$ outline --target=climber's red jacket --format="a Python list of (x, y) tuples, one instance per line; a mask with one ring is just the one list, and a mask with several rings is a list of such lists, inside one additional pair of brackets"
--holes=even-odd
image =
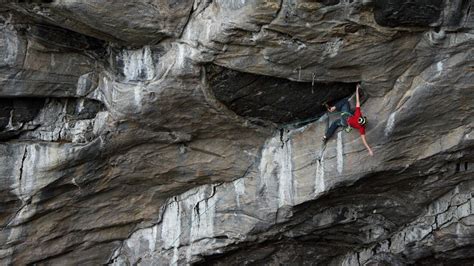
[(347, 119), (347, 121), (350, 127), (358, 129), (361, 135), (365, 135), (365, 125), (360, 125), (358, 122), (359, 117), (363, 116), (360, 110), (360, 107), (356, 107), (354, 114)]

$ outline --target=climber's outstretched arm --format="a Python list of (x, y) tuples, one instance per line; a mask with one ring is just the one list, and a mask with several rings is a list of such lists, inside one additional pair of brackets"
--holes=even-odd
[(357, 84), (356, 87), (356, 107), (360, 107), (359, 91), (360, 85), (361, 84)]
[(369, 145), (368, 144), (366, 140), (366, 139), (365, 135), (361, 135), (362, 140), (370, 155), (371, 156), (373, 156), (373, 152)]

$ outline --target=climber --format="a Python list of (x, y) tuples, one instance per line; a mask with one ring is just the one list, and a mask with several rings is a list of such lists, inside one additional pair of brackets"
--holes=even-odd
[(330, 112), (338, 111), (341, 113), (341, 117), (332, 123), (323, 137), (324, 144), (334, 133), (339, 126), (347, 128), (350, 127), (358, 129), (362, 140), (370, 155), (373, 156), (373, 152), (366, 140), (365, 133), (366, 117), (362, 116), (360, 109), (359, 90), (360, 86), (361, 85), (357, 84), (356, 89), (356, 107), (355, 112), (351, 112), (349, 103), (347, 98), (342, 99), (332, 106), (326, 105), (327, 110)]

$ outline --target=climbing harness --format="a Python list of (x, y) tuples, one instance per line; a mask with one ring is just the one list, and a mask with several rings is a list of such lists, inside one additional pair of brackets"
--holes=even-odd
[(341, 118), (343, 115), (347, 115), (351, 116), (354, 114), (347, 112), (333, 112), (337, 114), (338, 113), (339, 113), (341, 114)]
[(348, 112), (339, 112), (341, 115), (341, 119), (345, 119), (346, 120), (346, 124), (347, 124), (345, 128), (344, 127), (344, 131), (347, 133), (350, 133), (352, 131), (352, 127), (350, 126), (349, 125), (347, 121), (348, 118), (343, 117), (346, 115), (347, 116), (352, 116), (352, 114)]

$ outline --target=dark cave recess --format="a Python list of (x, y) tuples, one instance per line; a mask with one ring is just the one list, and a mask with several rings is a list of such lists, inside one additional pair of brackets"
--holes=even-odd
[(328, 83), (296, 82), (281, 78), (247, 73), (236, 71), (210, 64), (207, 68), (209, 85), (216, 98), (234, 112), (239, 115), (248, 118), (259, 120), (271, 121), (278, 124), (284, 124), (303, 123), (308, 120), (315, 119), (323, 115), (326, 110), (323, 106), (323, 102), (333, 102), (339, 99), (349, 96), (355, 92), (356, 83), (350, 83), (334, 82)]
[[(72, 121), (91, 119), (95, 117), (97, 113), (106, 109), (103, 103), (95, 100), (83, 98), (54, 98), (28, 97), (6, 98), (0, 97), (0, 142), (15, 138), (27, 131), (35, 130), (41, 124), (35, 124), (34, 119), (42, 112), (50, 110), (46, 107), (49, 105), (53, 105), (60, 106), (65, 115)], [(58, 117), (60, 113), (47, 113), (48, 116), (53, 117)], [(36, 123), (41, 123), (41, 121), (36, 121)]]
[(427, 27), (431, 26), (439, 20), (442, 11), (444, 7), (444, 2), (441, 0), (409, 0), (411, 1), (403, 0), (376, 0), (374, 4), (374, 18), (379, 25), (389, 27)]

